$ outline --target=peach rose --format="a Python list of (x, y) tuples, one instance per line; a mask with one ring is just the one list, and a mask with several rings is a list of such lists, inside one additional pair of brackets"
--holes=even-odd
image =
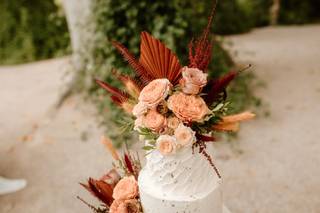
[(144, 102), (140, 102), (134, 106), (132, 112), (133, 115), (137, 117), (144, 115), (146, 112), (147, 114), (148, 108), (148, 107)]
[(154, 131), (160, 131), (164, 128), (166, 127), (167, 121), (165, 117), (161, 114), (159, 113), (155, 110), (150, 110), (144, 117), (143, 115), (142, 121), (144, 126)]
[(176, 149), (176, 141), (175, 137), (167, 135), (162, 135), (157, 139), (156, 143), (157, 149), (162, 155), (167, 155), (175, 153)]
[(180, 121), (177, 117), (173, 116), (174, 117), (170, 117), (166, 120), (168, 120), (168, 127), (172, 129), (175, 129), (179, 126), (180, 122)]
[(168, 102), (168, 108), (173, 111), (174, 114), (180, 119), (185, 122), (192, 122), (190, 121), (202, 122), (205, 115), (209, 114), (211, 112), (202, 98), (198, 96), (188, 95), (185, 94), (180, 92), (173, 95), (169, 97)]
[(176, 138), (178, 145), (185, 146), (191, 146), (196, 140), (195, 132), (189, 127), (185, 126), (182, 124), (180, 124), (175, 130), (174, 135)]
[(158, 104), (159, 103), (166, 98), (170, 90), (171, 86), (171, 84), (169, 80), (167, 79), (157, 79), (152, 81), (148, 84), (148, 85), (144, 87), (140, 93), (139, 97), (139, 101), (144, 102), (148, 107), (153, 108), (157, 106)]
[(182, 68), (182, 79), (180, 80), (180, 84), (182, 88), (182, 91), (187, 94), (198, 94), (201, 90), (207, 83), (207, 74), (200, 70), (196, 68), (189, 68), (186, 66)]
[(113, 198), (116, 200), (126, 200), (135, 198), (138, 194), (138, 186), (137, 182), (133, 176), (128, 176), (130, 177), (125, 177), (120, 180), (115, 187), (113, 193)]
[(131, 200), (114, 200), (110, 207), (110, 213), (139, 213), (140, 211), (140, 205), (138, 201), (134, 199), (129, 199)]

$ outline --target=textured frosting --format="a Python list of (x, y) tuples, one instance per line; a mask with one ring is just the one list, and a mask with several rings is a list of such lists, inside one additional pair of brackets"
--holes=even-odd
[(222, 195), (220, 187), (221, 180), (219, 179), (206, 159), (202, 154), (196, 153), (192, 154), (192, 148), (184, 148), (175, 154), (168, 156), (163, 156), (156, 149), (147, 155), (147, 161), (146, 165), (142, 170), (139, 177), (139, 185), (142, 204), (146, 213), (166, 212), (184, 212), (213, 213), (222, 213)]
[(189, 213), (193, 212), (202, 213), (222, 213), (223, 209), (221, 182), (205, 157), (197, 152), (192, 153), (192, 148), (184, 148), (175, 154), (167, 156), (163, 156), (156, 149), (147, 155), (147, 163), (140, 173), (139, 180), (140, 196), (143, 208), (145, 213)]

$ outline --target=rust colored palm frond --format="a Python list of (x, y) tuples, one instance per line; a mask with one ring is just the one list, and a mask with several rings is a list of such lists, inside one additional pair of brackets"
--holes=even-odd
[(114, 188), (120, 179), (121, 178), (117, 171), (114, 169), (112, 169), (98, 180), (91, 178), (88, 179), (87, 183), (80, 183), (81, 187), (82, 186), (94, 196), (109, 207), (112, 203), (114, 199), (112, 198), (113, 190)]
[(153, 80), (153, 78), (141, 64), (139, 61), (137, 61), (133, 54), (130, 53), (128, 49), (118, 42), (114, 41), (112, 43), (114, 47), (118, 50), (123, 57), (134, 70), (139, 77), (143, 83), (145, 85), (152, 80)]
[(114, 102), (114, 103), (118, 104), (122, 104), (122, 103), (127, 101), (130, 96), (129, 94), (124, 91), (121, 90), (115, 87), (114, 87), (107, 83), (97, 79), (95, 80), (97, 84), (106, 90), (111, 94), (111, 98)]
[(189, 44), (189, 67), (201, 69), (200, 70), (206, 71), (210, 62), (211, 57), (212, 53), (212, 46), (213, 48), (212, 37), (210, 32), (212, 22), (214, 17), (217, 5), (217, 1), (215, 1), (215, 2), (210, 15), (208, 19), (208, 23), (202, 34), (196, 41), (192, 40)]
[(142, 32), (141, 35), (140, 58), (139, 61), (144, 68), (150, 73), (154, 79), (159, 78), (167, 78), (175, 86), (178, 82), (180, 77), (181, 71), (181, 66), (179, 60), (176, 55), (159, 40), (155, 38), (146, 32)]
[(208, 94), (204, 97), (207, 104), (210, 105), (214, 102), (219, 95), (219, 94), (223, 92), (232, 80), (237, 76), (238, 72), (234, 71), (230, 71), (230, 72), (219, 78), (214, 80), (210, 80), (204, 90), (204, 93)]
[(108, 206), (109, 206), (112, 204), (113, 200), (112, 193), (113, 195), (113, 188), (108, 184), (103, 181), (99, 180), (96, 180), (90, 177), (87, 183), (88, 184), (80, 183), (80, 185), (81, 185), (86, 189), (94, 196), (102, 202)]

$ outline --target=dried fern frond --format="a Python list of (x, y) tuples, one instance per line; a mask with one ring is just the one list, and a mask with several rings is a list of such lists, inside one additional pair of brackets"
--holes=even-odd
[(228, 131), (235, 132), (239, 130), (239, 123), (237, 122), (233, 122), (235, 123), (220, 123), (213, 126), (213, 129), (219, 131)]
[(134, 98), (137, 99), (143, 87), (142, 83), (136, 79), (134, 79), (127, 75), (122, 74), (118, 72), (114, 69), (113, 68), (112, 72), (117, 78), (118, 80), (122, 82), (125, 87), (127, 92)]
[(146, 32), (141, 32), (141, 36), (140, 55), (139, 62), (148, 72), (154, 79), (159, 78), (166, 78), (174, 85), (178, 84), (179, 79), (181, 74), (181, 66), (179, 60), (176, 55), (159, 40), (155, 38)]
[(213, 45), (211, 36), (210, 32), (211, 26), (216, 9), (217, 3), (217, 1), (215, 1), (210, 15), (208, 19), (208, 23), (202, 34), (195, 42), (192, 39), (189, 44), (189, 67), (201, 69), (200, 70), (206, 71), (210, 62), (211, 57), (212, 53), (212, 49)]
[(232, 115), (222, 117), (222, 122), (225, 123), (229, 123), (245, 121), (253, 119), (255, 116), (255, 114), (251, 112), (245, 111), (247, 112), (244, 112)]
[(136, 60), (134, 55), (129, 52), (129, 50), (120, 43), (115, 41), (112, 42), (112, 43), (114, 47), (118, 50), (123, 57), (134, 70), (139, 77), (145, 85), (151, 81), (153, 80), (153, 76), (150, 75), (147, 71), (141, 64), (140, 62)]

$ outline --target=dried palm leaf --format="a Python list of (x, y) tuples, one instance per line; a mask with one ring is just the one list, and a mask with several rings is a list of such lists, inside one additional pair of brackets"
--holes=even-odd
[(178, 84), (181, 72), (181, 66), (178, 59), (176, 55), (159, 40), (154, 38), (150, 34), (146, 32), (142, 32), (141, 35), (140, 58), (139, 59), (140, 64), (143, 66), (154, 79), (161, 78), (166, 78), (174, 85)]

